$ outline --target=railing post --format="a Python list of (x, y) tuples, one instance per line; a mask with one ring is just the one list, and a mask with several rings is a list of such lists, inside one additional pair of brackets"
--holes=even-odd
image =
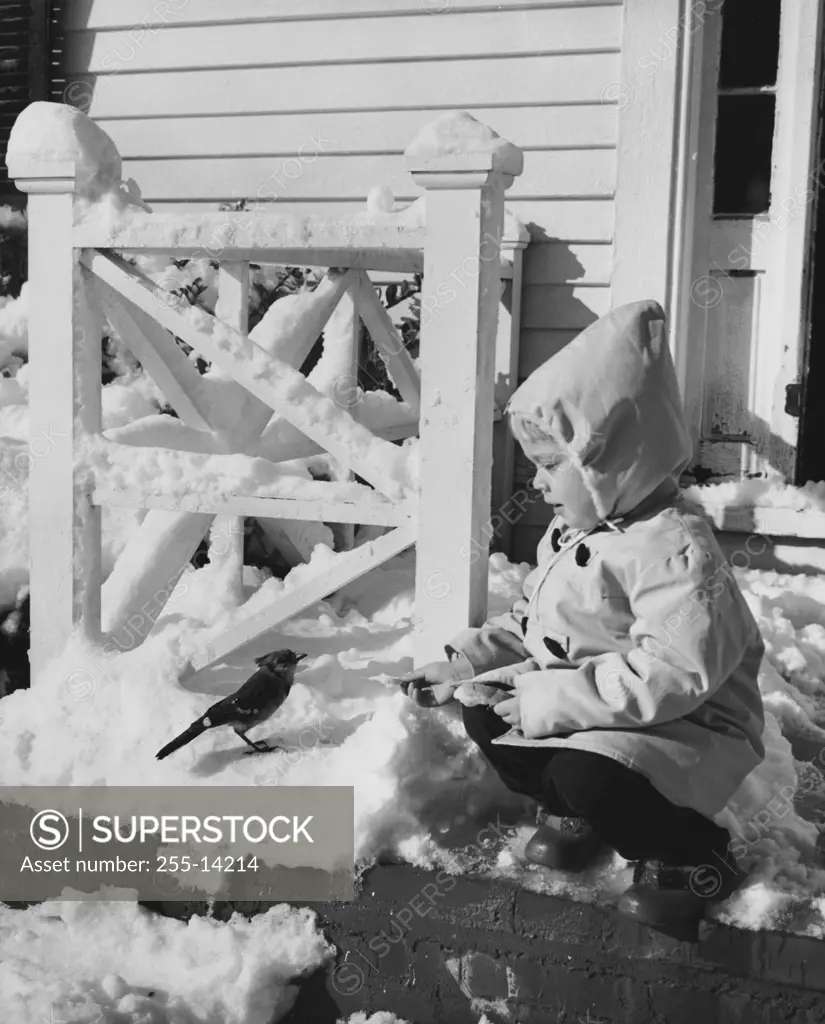
[[(241, 333), (248, 334), (250, 269), (248, 261), (236, 262), (225, 261), (219, 264), (218, 299), (214, 315)], [(223, 552), (217, 553), (227, 565), (227, 578), (234, 591), (233, 595), (237, 604), (242, 604), (244, 595), (243, 584), (245, 518), (237, 516), (217, 516), (210, 535), (210, 548), (214, 548), (216, 539), (222, 539)]]
[[(64, 137), (39, 138), (27, 115), (31, 107), (20, 115), (10, 136), (7, 159), (9, 173), (19, 190), (28, 194), (29, 348), (29, 445), (28, 458), (30, 598), (30, 652), (31, 676), (34, 686), (46, 663), (60, 653), (77, 625), (93, 640), (100, 635), (100, 509), (91, 506), (84, 477), (75, 469), (75, 448), (82, 435), (101, 431), (100, 367), (101, 321), (89, 306), (83, 279), (72, 248), (73, 198), (79, 169), (73, 158), (71, 126)], [(51, 149), (50, 159), (40, 156)], [(87, 180), (90, 168), (82, 168)]]
[[(525, 240), (504, 237), (502, 245), (505, 252), (510, 254), (512, 259), (512, 274), (502, 291), (497, 335), (494, 390), (496, 407), (503, 411), (518, 382), (518, 371), (520, 347), (520, 322), (523, 258), (523, 251), (527, 244)], [(506, 420), (502, 419), (494, 424), (493, 442), (492, 508), (491, 527), (492, 531), (491, 548), (511, 556), (513, 510), (519, 511), (520, 506), (512, 502), (515, 461), (515, 442)]]
[(497, 321), (500, 296), (500, 253), (504, 214), (504, 192), (523, 168), (522, 152), (465, 112), (447, 112), (425, 127), (406, 151), (406, 165), (416, 182), (427, 191), (424, 273), (421, 301), (420, 367), (422, 374), (419, 527), (416, 564), (416, 637), (414, 655), (417, 664), (444, 657), (443, 644), (464, 627), (483, 623), (487, 609), (487, 582)]
[[(343, 405), (354, 419), (359, 420), (359, 411), (357, 401), (358, 390), (359, 346), (361, 327), (359, 308), (359, 288), (354, 284), (343, 294), (333, 315), (339, 323), (342, 331), (346, 331), (349, 341), (341, 367), (344, 372), (332, 389), (332, 395), (335, 401)], [(354, 546), (355, 524), (334, 524), (329, 524), (335, 539), (335, 551), (350, 551)], [(341, 466), (335, 479), (347, 482), (355, 479), (348, 467)]]

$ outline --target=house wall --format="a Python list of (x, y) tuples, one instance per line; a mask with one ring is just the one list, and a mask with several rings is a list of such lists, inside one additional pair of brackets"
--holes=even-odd
[[(113, 137), (124, 157), (124, 175), (134, 177), (148, 202), (157, 208), (214, 207), (220, 201), (250, 197), (276, 200), (289, 213), (322, 208), (330, 214), (361, 209), (371, 186), (389, 184), (399, 201), (415, 199), (421, 192), (403, 168), (402, 152), (421, 126), (445, 109), (465, 108), (525, 150), (525, 169), (509, 191), (508, 207), (528, 225), (533, 239), (525, 257), (519, 375), (521, 379), (609, 307), (619, 111), (611, 85), (620, 79), (623, 10), (621, 0), (232, 0), (160, 0), (149, 10), (145, 0), (75, 0), (67, 12), (66, 65), (67, 99), (83, 108)], [(513, 531), (514, 554), (531, 558), (547, 514), (535, 507)], [(527, 465), (518, 463), (516, 488), (529, 476)]]

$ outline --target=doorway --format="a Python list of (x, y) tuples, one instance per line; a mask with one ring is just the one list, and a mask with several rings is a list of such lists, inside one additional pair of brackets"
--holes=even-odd
[[(815, 367), (813, 344), (806, 364), (810, 275), (810, 243), (814, 215), (823, 216), (812, 208), (811, 174), (821, 143), (821, 25), (824, 0), (727, 0), (703, 20), (696, 153), (696, 179), (686, 373), (686, 405), (695, 448), (694, 477), (710, 482), (781, 473), (790, 484), (810, 475), (814, 463), (801, 460), (803, 402), (807, 394), (811, 410), (825, 387), (825, 354), (821, 376)], [(811, 453), (823, 430), (812, 421), (805, 424)], [(818, 273), (825, 282), (825, 243)], [(825, 311), (819, 329), (825, 349)], [(803, 366), (812, 368), (803, 383)]]
[[(800, 440), (795, 483), (800, 486), (806, 482), (825, 480), (825, 60), (819, 70), (818, 136), (816, 144), (817, 159), (812, 184), (816, 189), (813, 229), (809, 256), (808, 311), (799, 401), (800, 413)], [(820, 52), (824, 43), (825, 39), (820, 42)]]

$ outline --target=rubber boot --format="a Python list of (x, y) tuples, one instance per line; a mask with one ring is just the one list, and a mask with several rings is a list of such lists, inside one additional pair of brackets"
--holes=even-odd
[(697, 866), (669, 865), (657, 860), (642, 860), (637, 863), (634, 872), (633, 883), (620, 898), (618, 908), (621, 913), (658, 931), (684, 941), (698, 941), (699, 924), (713, 905), (728, 899), (742, 884), (747, 876), (738, 867), (729, 851), (721, 858), (711, 858), (716, 863)]
[(584, 819), (572, 817), (561, 817), (541, 815), (543, 822), (525, 846), (525, 856), (528, 861), (550, 869), (569, 872), (582, 872), (602, 861), (613, 851)]

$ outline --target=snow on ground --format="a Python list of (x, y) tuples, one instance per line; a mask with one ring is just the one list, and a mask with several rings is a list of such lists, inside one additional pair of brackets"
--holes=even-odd
[(702, 504), (733, 507), (755, 505), (815, 512), (825, 511), (825, 481), (809, 482), (800, 488), (787, 486), (782, 477), (741, 480), (709, 485), (686, 487), (686, 495)]
[[(355, 786), (356, 856), (363, 866), (388, 853), (423, 867), (442, 867), (450, 871), (492, 871), (535, 889), (591, 900), (617, 893), (628, 881), (627, 867), (618, 860), (594, 879), (573, 880), (523, 864), (520, 854), (531, 827), (527, 804), (507, 793), (467, 743), (455, 710), (418, 710), (388, 679), (410, 667), (414, 559), (408, 552), (249, 646), (231, 665), (210, 669), (185, 686), (176, 680), (187, 661), (216, 632), (268, 604), (286, 584), (247, 568), (245, 603), (233, 605), (229, 589), (220, 584), (220, 565), (187, 572), (149, 638), (132, 653), (106, 655), (76, 640), (45, 673), (36, 690), (18, 692), (0, 702), (0, 776), (5, 784), (126, 785), (325, 785)], [(825, 823), (825, 703), (820, 678), (825, 626), (824, 581), (818, 577), (789, 577), (750, 571), (739, 576), (765, 635), (769, 654), (760, 679), (768, 713), (768, 758), (741, 789), (726, 816), (738, 828), (735, 852), (752, 872), (750, 885), (725, 908), (725, 918), (748, 927), (783, 927), (825, 936), (825, 865), (817, 865), (815, 821)], [(291, 646), (310, 655), (282, 712), (259, 732), (287, 748), (265, 757), (249, 758), (232, 733), (209, 732), (162, 763), (154, 753), (217, 698), (231, 691), (251, 670), (253, 656), (278, 646)], [(491, 612), (508, 607), (528, 569), (494, 555), (491, 564)], [(498, 825), (503, 839), (488, 845), (475, 840), (488, 825)], [(810, 821), (793, 810), (794, 799)], [(293, 570), (297, 581), (308, 568)]]
[(72, 901), (69, 893), (66, 902), (50, 902), (19, 911), (0, 908), (0, 1001), (7, 1024), (267, 1024), (287, 1013), (297, 995), (296, 977), (323, 964), (332, 951), (308, 910), (279, 905), (248, 921), (237, 914), (227, 923), (195, 916), (185, 923), (153, 915), (133, 902)]

